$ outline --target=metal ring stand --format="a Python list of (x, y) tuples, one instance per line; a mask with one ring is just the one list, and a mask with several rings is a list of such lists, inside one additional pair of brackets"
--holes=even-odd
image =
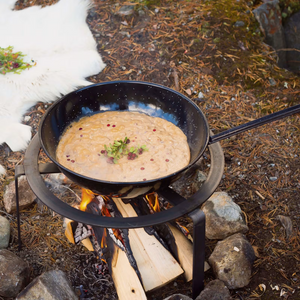
[(199, 208), (211, 195), (219, 185), (223, 174), (224, 166), (224, 159), (223, 150), (218, 142), (209, 146), (209, 150), (211, 155), (211, 167), (207, 179), (198, 191), (194, 195), (187, 199), (182, 197), (170, 188), (160, 190), (157, 192), (174, 206), (170, 209), (149, 215), (125, 218), (117, 217), (113, 218), (109, 218), (91, 214), (72, 207), (62, 201), (58, 198), (47, 188), (41, 175), (51, 173), (60, 173), (60, 170), (52, 163), (38, 164), (38, 159), (41, 145), (37, 134), (32, 140), (26, 151), (24, 159), (24, 165), (16, 166), (15, 173), (16, 199), (17, 212), (18, 232), (19, 249), (21, 249), (21, 241), (18, 184), (18, 178), (22, 175), (26, 175), (29, 184), (32, 190), (39, 200), (55, 212), (70, 219), (89, 225), (110, 228), (140, 228), (165, 223), (183, 216), (187, 215), (193, 220), (193, 281), (192, 286), (193, 300), (197, 297), (204, 288), (204, 271), (205, 249), (205, 215)]

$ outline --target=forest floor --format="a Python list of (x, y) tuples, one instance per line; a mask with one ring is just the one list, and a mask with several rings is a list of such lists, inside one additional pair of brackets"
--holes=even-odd
[[(135, 9), (129, 16), (118, 16), (119, 9), (130, 2), (116, 0), (96, 0), (87, 20), (98, 46), (98, 50), (107, 66), (101, 73), (88, 79), (93, 83), (117, 80), (138, 80), (162, 84), (178, 91), (192, 99), (204, 112), (214, 134), (291, 106), (300, 102), (300, 77), (277, 66), (277, 57), (273, 50), (264, 43), (258, 25), (252, 13), (254, 7), (244, 0), (235, 1), (229, 0), (199, 1), (179, 0), (131, 1)], [(300, 160), (300, 133), (299, 114), (268, 124), (220, 142), (225, 154), (225, 166), (224, 175), (217, 191), (226, 191), (242, 209), (249, 229), (246, 235), (255, 250), (257, 258), (254, 264), (252, 279), (247, 287), (230, 291), (234, 299), (300, 299)], [(33, 278), (45, 271), (57, 268), (67, 272), (72, 284), (89, 290), (89, 299), (112, 299), (116, 296), (113, 286), (98, 283), (92, 277), (88, 283), (83, 269), (94, 264), (96, 258), (83, 247), (70, 244), (63, 235), (62, 218), (36, 205), (22, 211), (22, 229), (24, 248), (19, 254), (33, 265)], [(8, 174), (1, 179), (1, 196), (6, 184), (13, 179), (15, 165), (22, 162), (25, 152), (9, 152), (5, 146), (0, 146), (0, 162), (8, 169)], [(161, 290), (148, 294), (149, 299), (162, 299), (175, 293), (191, 296), (191, 285), (180, 278)], [(26, 114), (32, 118), (25, 124), (31, 125), (35, 135), (41, 117), (50, 103), (39, 103)], [(48, 0), (25, 1), (19, 0), (16, 5), (19, 10), (31, 5), (51, 5), (56, 1)], [(9, 216), (12, 226), (12, 244), (9, 250), (17, 251), (16, 232), (16, 215)], [(293, 227), (289, 237), (278, 216), (290, 217)], [(206, 257), (211, 254), (217, 241), (206, 240)], [(215, 278), (211, 269), (206, 273), (205, 284)], [(265, 292), (259, 288), (262, 283), (266, 286)], [(5, 210), (0, 200), (0, 211)]]

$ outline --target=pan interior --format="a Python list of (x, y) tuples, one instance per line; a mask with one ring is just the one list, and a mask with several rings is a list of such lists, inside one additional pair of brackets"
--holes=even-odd
[(207, 122), (202, 112), (193, 102), (183, 95), (173, 90), (163, 86), (145, 82), (123, 81), (117, 82), (109, 82), (92, 85), (70, 93), (54, 103), (45, 114), (41, 122), (39, 130), (39, 135), (42, 146), (49, 158), (56, 163), (56, 149), (61, 136), (68, 125), (84, 116), (107, 111), (132, 111), (144, 113), (151, 116), (160, 117), (171, 122), (177, 126), (186, 134), (191, 153), (191, 158), (189, 166), (196, 162), (202, 154), (206, 147), (208, 142), (209, 133)]

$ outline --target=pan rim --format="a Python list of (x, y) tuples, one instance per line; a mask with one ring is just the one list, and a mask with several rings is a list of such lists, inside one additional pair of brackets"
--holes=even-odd
[[(117, 80), (119, 81), (108, 81), (92, 84), (88, 86), (83, 87), (73, 91), (65, 95), (59, 99), (53, 102), (45, 113), (42, 118), (39, 126), (38, 133), (41, 145), (43, 150), (51, 161), (59, 167), (65, 175), (66, 172), (86, 180), (101, 184), (104, 184), (128, 186), (134, 185), (145, 186), (155, 183), (159, 181), (166, 180), (182, 173), (183, 173), (194, 165), (200, 158), (203, 154), (208, 145), (209, 141), (209, 126), (206, 118), (204, 114), (200, 108), (190, 99), (181, 93), (175, 90), (160, 84), (143, 81)], [(166, 176), (144, 181), (124, 181), (110, 181), (102, 180), (86, 176), (75, 172), (67, 168), (61, 164), (48, 152), (43, 140), (42, 129), (44, 125), (45, 120), (51, 111), (54, 110), (57, 105), (62, 102), (71, 94), (75, 94), (84, 90), (104, 85), (111, 85), (114, 84), (139, 84), (146, 85), (163, 89), (178, 95), (186, 101), (190, 103), (197, 111), (198, 115), (202, 117), (206, 128), (202, 129), (206, 131), (205, 143), (203, 143), (202, 150), (199, 149), (199, 153), (193, 161), (183, 168)]]

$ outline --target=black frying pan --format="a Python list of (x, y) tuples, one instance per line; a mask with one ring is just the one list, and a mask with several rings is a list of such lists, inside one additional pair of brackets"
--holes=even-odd
[[(239, 133), (285, 117), (300, 111), (300, 104), (242, 125), (210, 137), (208, 123), (203, 113), (195, 103), (180, 93), (163, 86), (146, 82), (128, 81), (117, 81), (113, 82), (107, 82), (91, 85), (68, 94), (52, 104), (43, 117), (39, 129), (39, 135), (42, 147), (48, 156), (69, 179), (83, 187), (103, 195), (118, 196), (130, 198), (166, 187), (181, 177), (202, 155), (208, 145)], [(191, 153), (191, 159), (189, 165), (182, 169), (167, 176), (152, 180), (137, 182), (116, 182), (94, 179), (76, 173), (68, 169), (56, 161), (56, 149), (61, 136), (68, 125), (84, 116), (108, 110), (129, 111), (136, 111), (163, 118), (175, 124), (186, 134)]]

